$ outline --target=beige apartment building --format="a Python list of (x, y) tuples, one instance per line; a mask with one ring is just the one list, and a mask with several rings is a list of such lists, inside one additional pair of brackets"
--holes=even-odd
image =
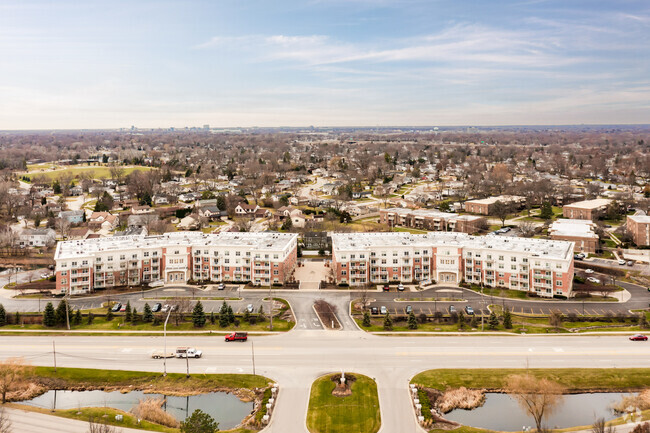
[(609, 199), (592, 199), (594, 200), (589, 200), (572, 203), (564, 206), (563, 209), (563, 217), (571, 219), (595, 220), (606, 211), (607, 207), (612, 201)]
[(498, 201), (511, 205), (520, 206), (525, 203), (525, 197), (519, 196), (503, 195), (501, 196), (496, 196), (478, 200), (470, 200), (465, 202), (465, 210), (466, 212), (484, 215), (489, 215), (492, 211), (494, 204)]
[(486, 218), (473, 215), (459, 215), (455, 213), (442, 212), (434, 209), (418, 209), (416, 210), (404, 208), (390, 208), (388, 209), (380, 209), (380, 222), (391, 227), (398, 226), (433, 231), (450, 231), (461, 232), (470, 234), (478, 231), (481, 224)]
[(574, 243), (574, 252), (579, 253), (587, 253), (591, 254), (595, 253), (598, 247), (599, 238), (595, 231), (595, 224), (592, 220), (570, 219), (558, 219), (549, 227), (548, 231), (551, 239), (569, 241)]

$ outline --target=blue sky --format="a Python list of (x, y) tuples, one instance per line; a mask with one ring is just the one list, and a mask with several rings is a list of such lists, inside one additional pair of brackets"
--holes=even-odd
[(0, 0), (0, 129), (93, 128), (195, 126), (277, 126), (482, 125), (613, 123), (650, 123), (650, 3), (646, 0), (558, 0), (469, 1), (455, 0), (336, 0), (76, 1), (26, 1)]

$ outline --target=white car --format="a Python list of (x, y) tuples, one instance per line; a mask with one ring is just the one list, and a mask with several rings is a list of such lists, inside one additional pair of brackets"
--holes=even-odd
[(618, 262), (619, 265), (625, 265), (626, 263), (626, 261), (622, 259), (619, 259)]
[(586, 269), (585, 272), (587, 274), (593, 274), (594, 272), (594, 270), (590, 269)]
[(595, 284), (599, 284), (600, 282), (600, 280), (594, 277), (589, 277), (588, 279), (587, 277), (587, 281), (588, 281)]

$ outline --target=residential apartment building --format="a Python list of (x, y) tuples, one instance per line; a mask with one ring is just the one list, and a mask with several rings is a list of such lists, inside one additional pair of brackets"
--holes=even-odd
[(490, 198), (475, 200), (470, 200), (465, 202), (465, 211), (467, 212), (484, 215), (488, 215), (492, 213), (494, 204), (498, 201), (510, 205), (518, 207), (525, 203), (526, 198), (521, 196), (501, 195), (503, 196), (488, 197)]
[(468, 233), (473, 233), (478, 231), (480, 224), (485, 221), (485, 218), (473, 215), (461, 215), (430, 209), (420, 209), (416, 210), (405, 208), (390, 208), (379, 210), (380, 218), (380, 222), (391, 227), (397, 226), (427, 230), (434, 231), (454, 231)]
[(297, 234), (267, 232), (255, 233), (224, 232), (216, 234), (207, 234), (200, 232), (173, 232), (157, 236), (128, 236), (59, 242), (55, 253), (56, 271), (56, 286), (58, 293), (83, 293), (98, 289), (118, 286), (137, 285), (159, 280), (169, 283), (185, 284), (188, 280), (219, 282), (251, 282), (262, 285), (281, 284), (288, 281), (291, 277), (297, 261)]
[(574, 246), (572, 242), (495, 236), (473, 236), (462, 233), (436, 232), (419, 235), (394, 233), (366, 233), (332, 234), (333, 247), (332, 266), (336, 282), (358, 286), (396, 282), (409, 283), (425, 280), (434, 280), (442, 284), (456, 284), (462, 281), (489, 286), (532, 292), (544, 297), (551, 297), (555, 295), (569, 296), (572, 290)]
[(548, 232), (552, 240), (562, 240), (574, 242), (574, 252), (590, 253), (591, 254), (595, 253), (598, 247), (599, 238), (595, 231), (596, 226), (594, 222), (590, 220), (574, 219), (559, 219), (549, 226)]
[(646, 215), (633, 215), (627, 217), (627, 230), (631, 235), (635, 244), (638, 246), (650, 246), (650, 216)]
[(596, 199), (590, 200), (576, 202), (563, 206), (563, 214), (564, 218), (590, 220), (595, 220), (606, 211), (607, 207), (612, 201), (608, 199)]

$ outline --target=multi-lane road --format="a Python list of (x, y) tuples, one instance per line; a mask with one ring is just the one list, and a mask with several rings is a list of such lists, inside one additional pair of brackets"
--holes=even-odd
[[(377, 380), (382, 416), (382, 432), (422, 432), (415, 420), (408, 396), (408, 383), (411, 377), (420, 371), (433, 368), (542, 367), (602, 367), (609, 368), (632, 367), (650, 367), (650, 344), (629, 341), (625, 336), (539, 336), (485, 337), (474, 336), (452, 337), (379, 337), (359, 331), (334, 331), (296, 330), (285, 334), (254, 338), (256, 372), (277, 381), (281, 389), (272, 422), (267, 432), (305, 432), (305, 418), (311, 382), (321, 375), (342, 370), (365, 374)], [(162, 361), (150, 359), (151, 352), (162, 347), (163, 337), (80, 337), (7, 336), (0, 339), (0, 358), (21, 354), (35, 365), (53, 365), (52, 341), (56, 341), (58, 366), (151, 371), (162, 371)], [(200, 337), (167, 337), (167, 346), (191, 345), (204, 350), (204, 358), (189, 361), (191, 373), (252, 373), (251, 342), (239, 344), (225, 343), (222, 337)], [(185, 361), (172, 359), (166, 362), (169, 372), (185, 372)], [(87, 426), (80, 425), (81, 432)]]

